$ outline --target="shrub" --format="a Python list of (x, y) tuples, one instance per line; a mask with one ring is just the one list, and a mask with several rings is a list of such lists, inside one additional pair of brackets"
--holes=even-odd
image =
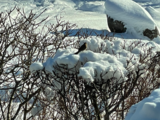
[[(112, 119), (123, 119), (127, 111), (131, 105), (141, 100), (150, 94), (151, 90), (157, 88), (159, 84), (157, 78), (159, 78), (159, 74), (157, 69), (159, 54), (153, 56), (151, 52), (152, 48), (146, 50), (145, 54), (140, 54), (139, 64), (131, 64), (134, 58), (132, 56), (126, 63), (126, 68), (128, 73), (125, 80), (117, 79), (114, 73), (109, 79), (102, 78), (108, 73), (101, 73), (99, 79), (95, 73), (95, 77), (94, 82), (89, 83), (84, 79), (78, 76), (79, 72), (78, 68), (84, 65), (79, 62), (72, 68), (70, 68), (66, 65), (61, 65), (56, 63), (52, 66), (54, 70), (52, 72), (48, 72), (43, 68), (34, 72), (29, 71), (31, 63), (38, 61), (42, 63), (47, 60), (48, 57), (54, 57), (55, 53), (60, 49), (65, 49), (69, 47), (76, 48), (81, 39), (89, 37), (91, 35), (87, 35), (81, 31), (76, 32), (78, 39), (68, 36), (73, 33), (72, 27), (73, 29), (77, 25), (64, 22), (57, 18), (57, 24), (53, 24), (41, 27), (41, 24), (44, 23), (47, 18), (38, 21), (38, 19), (44, 11), (38, 14), (34, 14), (32, 11), (28, 14), (16, 7), (13, 9), (4, 13), (0, 13), (0, 90), (0, 119), (14, 120), (15, 119), (38, 119), (42, 120), (47, 119), (60, 119), (64, 120), (73, 119), (77, 120), (82, 119), (88, 120), (95, 119), (99, 120), (103, 119), (107, 120)], [(140, 44), (132, 43), (129, 48), (134, 48)], [(99, 35), (99, 36), (114, 42), (114, 38), (110, 40), (107, 36)], [(11, 17), (13, 12), (17, 13), (15, 18)], [(135, 65), (137, 69), (130, 69)], [(99, 50), (103, 50), (103, 44)], [(122, 45), (125, 50), (125, 45)]]

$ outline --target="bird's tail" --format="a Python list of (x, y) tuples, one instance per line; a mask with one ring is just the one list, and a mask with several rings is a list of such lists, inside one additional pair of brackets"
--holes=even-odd
[(76, 53), (73, 54), (77, 54), (81, 51), (77, 51)]

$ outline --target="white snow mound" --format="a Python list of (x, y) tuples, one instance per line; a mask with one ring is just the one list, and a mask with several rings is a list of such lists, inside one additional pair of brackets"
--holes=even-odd
[(147, 28), (152, 30), (155, 29), (155, 25), (156, 26), (154, 21), (150, 14), (142, 7), (137, 3), (131, 0), (106, 0), (105, 2), (106, 14), (115, 20), (117, 20), (122, 21), (127, 29), (127, 32), (131, 33), (135, 35), (138, 33), (140, 33), (142, 36), (142, 32)]
[(44, 69), (43, 68), (43, 64), (39, 62), (34, 62), (36, 63), (32, 63), (29, 68), (30, 71), (33, 72), (40, 70)]
[(132, 106), (127, 114), (126, 118), (124, 119), (127, 120), (160, 120), (160, 113), (159, 115), (160, 111), (160, 88), (159, 88), (155, 90), (154, 90), (149, 97), (148, 97), (144, 99), (138, 103), (134, 105), (132, 105)]

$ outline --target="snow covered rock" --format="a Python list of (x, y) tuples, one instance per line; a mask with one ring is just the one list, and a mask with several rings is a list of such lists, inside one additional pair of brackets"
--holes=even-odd
[(154, 90), (149, 97), (148, 97), (144, 99), (138, 103), (134, 105), (132, 105), (132, 106), (127, 114), (126, 118), (124, 119), (127, 120), (160, 120), (160, 114), (159, 116), (160, 110), (160, 88), (159, 88), (155, 90)]
[(131, 0), (125, 1), (127, 0), (106, 0), (105, 3), (106, 12), (108, 19), (108, 25), (111, 31), (111, 32), (115, 32), (120, 33), (125, 32), (130, 33), (140, 38), (142, 37), (140, 36), (146, 36), (150, 39), (156, 38), (158, 35), (159, 33), (157, 28), (156, 30), (156, 26), (157, 26), (155, 22), (151, 16), (145, 9), (135, 2)]
[(109, 29), (110, 27), (111, 32), (119, 33), (123, 33), (126, 32), (126, 27), (125, 27), (123, 22), (121, 21), (115, 20), (109, 16), (107, 16), (108, 23)]
[(159, 34), (157, 27), (156, 26), (154, 30), (146, 29), (144, 30), (143, 35), (146, 36), (152, 40), (152, 39), (156, 38)]

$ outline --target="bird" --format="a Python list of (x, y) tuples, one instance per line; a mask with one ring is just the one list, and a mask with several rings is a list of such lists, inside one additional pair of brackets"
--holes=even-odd
[(85, 42), (78, 50), (75, 54), (79, 54), (78, 53), (87, 49), (87, 43)]

